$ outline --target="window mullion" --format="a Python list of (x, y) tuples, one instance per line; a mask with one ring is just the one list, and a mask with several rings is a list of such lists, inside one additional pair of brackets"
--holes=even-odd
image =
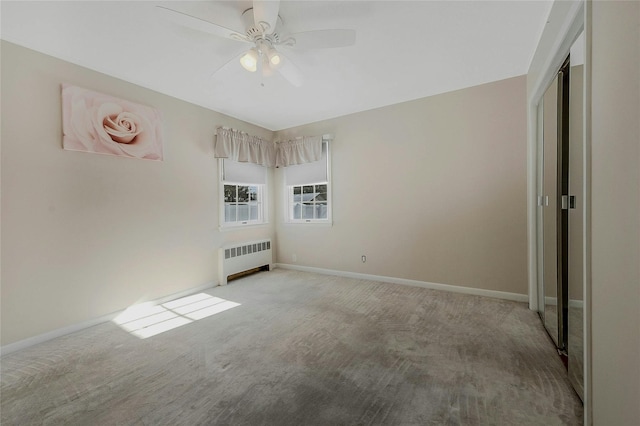
[(238, 218), (239, 202), (238, 203), (239, 197), (239, 185), (235, 185), (235, 215), (234, 222), (236, 223), (238, 222)]
[[(317, 205), (318, 201), (317, 200), (317, 196), (315, 196), (313, 200), (313, 218), (314, 220), (318, 219), (317, 214)], [(316, 194), (317, 194), (317, 185), (314, 185), (313, 188), (313, 193)]]
[(291, 189), (291, 216), (295, 221), (295, 186), (292, 186)]

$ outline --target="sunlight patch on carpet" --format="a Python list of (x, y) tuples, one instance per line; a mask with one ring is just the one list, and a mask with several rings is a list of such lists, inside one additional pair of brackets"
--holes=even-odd
[(144, 339), (230, 309), (239, 306), (241, 304), (202, 293), (177, 299), (158, 305), (151, 303), (144, 303), (132, 306), (116, 317), (113, 321), (123, 329), (139, 338)]

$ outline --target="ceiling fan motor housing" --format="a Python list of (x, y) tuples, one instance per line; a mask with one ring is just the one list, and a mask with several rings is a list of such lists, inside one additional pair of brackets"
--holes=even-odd
[(268, 23), (264, 22), (263, 21), (264, 27), (255, 23), (253, 12), (253, 8), (248, 8), (243, 12), (242, 17), (244, 25), (246, 29), (246, 35), (250, 38), (255, 40), (255, 39), (260, 37), (267, 38), (267, 36), (272, 36), (276, 38), (271, 40), (274, 44), (278, 42), (278, 34), (275, 32), (276, 28), (282, 26), (283, 21), (280, 15), (277, 16), (277, 20), (275, 28), (270, 28)]

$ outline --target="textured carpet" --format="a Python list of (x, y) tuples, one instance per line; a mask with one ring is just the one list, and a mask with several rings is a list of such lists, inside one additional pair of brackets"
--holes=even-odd
[(412, 287), (276, 269), (247, 277), (206, 292), (242, 305), (146, 339), (139, 339), (111, 322), (4, 356), (1, 360), (1, 424), (6, 425), (49, 424), (82, 425), (190, 425), (209, 424), (232, 425), (577, 425), (582, 423), (582, 405), (568, 382), (567, 375), (536, 313), (528, 310), (526, 304)]

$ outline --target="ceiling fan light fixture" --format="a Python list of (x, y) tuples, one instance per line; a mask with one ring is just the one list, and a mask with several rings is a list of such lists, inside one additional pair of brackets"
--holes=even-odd
[(240, 58), (240, 62), (243, 68), (251, 72), (255, 72), (257, 69), (258, 57), (258, 53), (256, 48), (252, 48)]
[(278, 51), (272, 48), (268, 50), (267, 55), (269, 62), (272, 66), (276, 67), (280, 64), (282, 59)]

